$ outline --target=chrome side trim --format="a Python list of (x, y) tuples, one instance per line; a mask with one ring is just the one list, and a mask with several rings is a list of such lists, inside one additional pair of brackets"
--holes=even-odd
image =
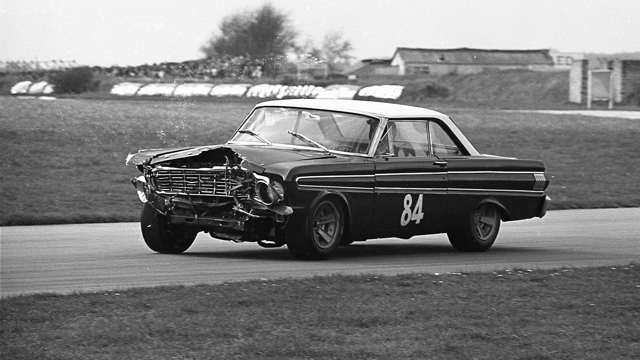
[(385, 176), (389, 175), (393, 176), (406, 175), (434, 175), (457, 174), (529, 174), (531, 175), (540, 174), (540, 173), (529, 171), (489, 171), (491, 170), (483, 171), (458, 171), (452, 170), (454, 171), (434, 172), (404, 172), (388, 173), (384, 173), (376, 174), (376, 176)]
[(296, 178), (296, 184), (300, 180), (318, 179), (335, 178), (372, 178), (376, 175), (369, 174), (355, 175), (349, 174), (347, 175), (321, 175), (305, 176), (301, 176)]
[(544, 191), (523, 190), (501, 189), (480, 189), (458, 188), (410, 188), (388, 187), (375, 187), (375, 193), (407, 193), (409, 192), (437, 194), (477, 194), (481, 195), (492, 194), (503, 195), (522, 196), (520, 195), (529, 196), (540, 196), (544, 195)]
[(491, 193), (501, 195), (512, 195), (516, 196), (520, 195), (531, 196), (542, 196), (545, 194), (544, 191), (529, 190), (501, 189), (485, 189), (463, 188), (447, 188), (448, 194), (484, 194)]
[(447, 172), (417, 172), (403, 173), (397, 172), (399, 173), (382, 173), (374, 175), (377, 177), (388, 176), (398, 176), (417, 175), (423, 176), (426, 175), (446, 175), (449, 173)]
[(298, 188), (302, 190), (322, 190), (327, 189), (348, 192), (373, 193), (374, 189), (373, 187), (369, 187), (341, 185), (328, 185), (306, 184), (300, 184), (300, 181), (309, 180), (320, 180), (340, 178), (341, 179), (357, 179), (370, 180), (374, 178), (374, 175), (370, 174), (364, 174), (362, 175), (328, 175), (306, 176), (301, 176), (296, 178), (295, 182)]
[(311, 178), (327, 178), (338, 177), (342, 178), (355, 177), (370, 177), (393, 176), (420, 175), (436, 175), (459, 174), (530, 174), (534, 176), (540, 175), (544, 176), (544, 173), (528, 171), (443, 171), (437, 172), (398, 172), (382, 173), (378, 173), (371, 175), (365, 174), (359, 175), (355, 174), (337, 175), (324, 175), (302, 176), (297, 179), (304, 178), (306, 179)]
[(530, 196), (537, 197), (545, 195), (544, 191), (526, 190), (498, 189), (481, 189), (459, 188), (420, 188), (398, 187), (377, 187), (373, 188), (365, 187), (333, 186), (311, 185), (298, 185), (298, 189), (303, 190), (334, 190), (346, 192), (361, 193), (373, 193), (388, 194), (399, 193), (403, 194), (410, 193), (418, 193), (442, 195), (449, 194), (460, 195), (458, 194), (470, 195), (488, 195), (511, 196)]
[(452, 170), (454, 171), (448, 171), (448, 173), (455, 174), (459, 174), (457, 173), (464, 174), (513, 174), (536, 174), (536, 172), (530, 171), (494, 171), (490, 170), (468, 171), (458, 171)]
[[(536, 197), (544, 195), (543, 187), (546, 180), (544, 173), (528, 171), (452, 171), (450, 172), (406, 172), (374, 174), (376, 175), (366, 174), (359, 175), (353, 174), (331, 175), (303, 176), (296, 178), (295, 182), (299, 189), (306, 190), (316, 190), (329, 189), (347, 192), (388, 193), (406, 193), (410, 192), (436, 194), (470, 194), (512, 196), (534, 196)], [(407, 176), (416, 175), (422, 176), (429, 175), (443, 176), (448, 174), (529, 174), (534, 176), (535, 183), (532, 190), (506, 189), (478, 188), (449, 188), (405, 187), (363, 187), (343, 185), (339, 186), (333, 185), (303, 185), (299, 184), (299, 180), (320, 180), (333, 178), (348, 179), (369, 179), (379, 177)]]
[(364, 187), (358, 187), (338, 186), (334, 186), (312, 185), (298, 185), (298, 189), (303, 190), (334, 190), (346, 192), (359, 193), (374, 193), (374, 188)]
[(403, 193), (401, 194), (412, 193), (439, 194), (443, 195), (447, 194), (447, 188), (413, 188), (405, 187), (401, 188), (397, 187), (376, 187), (375, 190), (376, 193), (388, 194), (391, 193)]

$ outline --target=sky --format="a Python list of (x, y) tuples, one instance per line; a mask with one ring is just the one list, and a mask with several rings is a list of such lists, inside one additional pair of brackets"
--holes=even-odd
[[(536, 0), (532, 1), (500, 0), (465, 1), (461, 0), (434, 1), (430, 0), (271, 0), (271, 4), (288, 15), (301, 43), (308, 39), (319, 43), (328, 32), (341, 31), (354, 45), (353, 55), (358, 59), (377, 57), (390, 58), (397, 46), (436, 48), (467, 47), (501, 49), (529, 49), (552, 48), (562, 51), (610, 53), (640, 51), (640, 0)], [(254, 9), (264, 4), (265, 0), (182, 0), (178, 1), (144, 0), (0, 0), (0, 60), (73, 60), (85, 65), (131, 65), (167, 61), (182, 61), (203, 57), (200, 48), (217, 30), (223, 17), (239, 11)]]

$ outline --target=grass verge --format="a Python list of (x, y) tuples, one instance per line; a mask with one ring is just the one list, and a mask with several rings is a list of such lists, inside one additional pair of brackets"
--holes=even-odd
[[(126, 154), (141, 148), (171, 147), (220, 143), (225, 142), (254, 104), (249, 102), (219, 102), (189, 101), (61, 99), (52, 101), (0, 97), (0, 141), (3, 147), (0, 153), (0, 198), (4, 199), (0, 212), (0, 225), (128, 221), (137, 221), (140, 205), (128, 180), (138, 172), (123, 165)], [(440, 109), (451, 115), (480, 152), (544, 160), (552, 178), (549, 190), (553, 209), (631, 206), (640, 206), (640, 165), (640, 142), (640, 122), (633, 120), (509, 112), (486, 109)], [(429, 103), (417, 103), (422, 106), (430, 107)]]
[(489, 273), (416, 274), (387, 277), (369, 275), (320, 277), (298, 280), (258, 281), (184, 287), (163, 287), (76, 295), (29, 295), (0, 300), (0, 352), (8, 359), (99, 359), (124, 358), (147, 359), (209, 359), (213, 358), (272, 359), (302, 358), (338, 359), (637, 359), (640, 355), (640, 265), (536, 271), (521, 269)]

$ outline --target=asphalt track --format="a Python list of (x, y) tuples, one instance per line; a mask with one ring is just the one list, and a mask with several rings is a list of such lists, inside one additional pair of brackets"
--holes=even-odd
[(51, 292), (61, 293), (114, 290), (123, 288), (183, 284), (217, 283), (253, 279), (266, 279), (334, 274), (356, 274), (360, 273), (393, 274), (417, 272), (443, 273), (450, 272), (491, 271), (515, 267), (531, 269), (567, 266), (577, 267), (601, 265), (617, 265), (640, 261), (640, 208), (569, 210), (549, 212), (546, 218), (504, 223), (495, 246), (486, 253), (460, 253), (453, 250), (444, 235), (422, 236), (408, 240), (396, 239), (371, 240), (340, 249), (332, 259), (323, 261), (299, 261), (291, 259), (286, 248), (264, 249), (255, 244), (237, 244), (213, 239), (201, 233), (192, 247), (183, 255), (160, 255), (148, 250), (142, 240), (138, 223), (127, 223), (0, 227), (1, 293), (2, 297), (28, 293)]

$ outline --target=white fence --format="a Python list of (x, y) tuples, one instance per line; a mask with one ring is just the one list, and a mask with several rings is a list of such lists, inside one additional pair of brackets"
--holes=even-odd
[[(110, 91), (110, 95), (121, 96), (154, 96), (177, 97), (222, 97), (271, 98), (279, 99), (288, 98), (350, 99), (359, 98), (390, 99), (394, 100), (399, 98), (402, 94), (404, 87), (400, 85), (385, 85), (361, 86), (349, 84), (335, 84), (324, 87), (315, 85), (251, 84), (242, 83), (234, 84), (188, 83), (183, 84), (167, 83), (149, 83), (123, 82), (113, 86)], [(11, 94), (18, 95), (46, 95), (54, 93), (53, 85), (43, 82), (20, 81), (11, 88)]]
[(16, 83), (10, 90), (11, 95), (48, 95), (54, 93), (54, 86), (45, 81), (36, 82), (28, 81), (23, 81)]
[(402, 94), (404, 87), (399, 85), (387, 85), (361, 86), (349, 84), (335, 84), (324, 87), (313, 85), (253, 84), (222, 84), (198, 83), (183, 84), (157, 83), (146, 84), (125, 82), (116, 85), (110, 90), (111, 95), (124, 96), (161, 96), (184, 97), (196, 96), (215, 97), (238, 97), (267, 99), (300, 98), (341, 99), (367, 98), (388, 99), (398, 99)]

